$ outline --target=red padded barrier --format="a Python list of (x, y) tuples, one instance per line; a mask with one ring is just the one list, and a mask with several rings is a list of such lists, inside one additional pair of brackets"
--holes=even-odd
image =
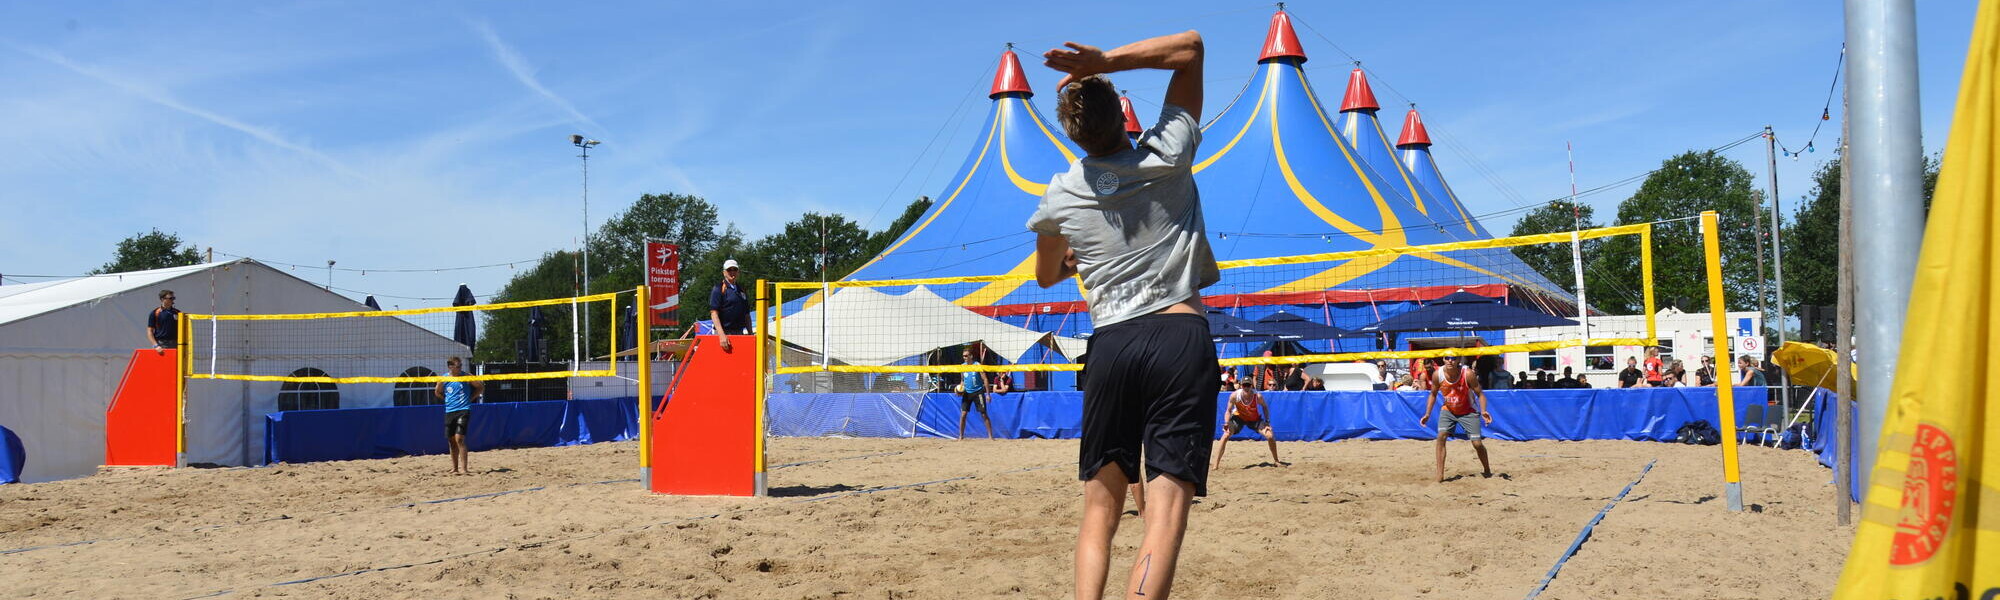
[(732, 350), (724, 351), (717, 336), (698, 336), (662, 408), (654, 412), (651, 438), (652, 478), (648, 489), (661, 494), (751, 496), (755, 494), (756, 444), (757, 435), (755, 384), (755, 335), (730, 336)]
[(105, 464), (113, 466), (175, 466), (175, 456), (177, 408), (177, 351), (171, 350), (159, 353), (152, 349), (135, 350), (115, 395), (106, 411), (106, 445)]

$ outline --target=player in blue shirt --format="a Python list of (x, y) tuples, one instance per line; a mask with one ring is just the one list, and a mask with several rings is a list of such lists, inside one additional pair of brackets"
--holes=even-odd
[[(465, 435), (468, 429), (472, 403), (477, 402), (483, 395), (483, 382), (446, 381), (438, 383), (433, 390), (434, 396), (443, 400), (445, 411), (445, 432), (452, 460), (452, 474), (469, 474), (469, 453), (465, 444)], [(450, 376), (457, 377), (465, 375), (460, 358), (452, 357), (446, 363)]]

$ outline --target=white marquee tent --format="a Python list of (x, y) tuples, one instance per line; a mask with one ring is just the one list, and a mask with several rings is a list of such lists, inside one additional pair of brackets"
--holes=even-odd
[[(186, 312), (218, 314), (268, 314), (369, 310), (363, 305), (280, 270), (249, 260), (234, 261), (0, 287), (0, 424), (20, 436), (27, 454), (22, 482), (35, 482), (91, 475), (105, 459), (105, 412), (134, 349), (151, 347), (144, 327), (161, 289), (175, 290), (178, 308)], [(225, 359), (227, 371), (284, 374), (302, 367), (320, 368), (330, 376), (395, 376), (416, 365), (440, 371), (446, 357), (466, 354), (468, 349), (444, 336), (406, 322), (407, 327), (368, 328), (370, 340), (345, 340), (342, 348), (252, 349)], [(281, 383), (196, 380), (189, 383), (189, 462), (252, 466), (263, 462), (264, 415), (276, 410)], [(339, 385), (340, 408), (390, 406), (394, 388), (386, 384)], [(354, 361), (356, 353), (371, 357)]]
[(1084, 340), (1021, 328), (979, 314), (944, 299), (920, 285), (903, 295), (888, 295), (869, 288), (847, 288), (832, 294), (828, 300), (783, 318), (783, 342), (849, 365), (883, 366), (942, 347), (979, 342), (1014, 363), (1037, 345), (1050, 345), (1067, 357), (1075, 357), (1087, 350)]

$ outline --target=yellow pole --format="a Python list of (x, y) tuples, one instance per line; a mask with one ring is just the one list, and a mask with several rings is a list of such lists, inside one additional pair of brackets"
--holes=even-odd
[(1710, 301), (1712, 334), (1716, 361), (1716, 384), (1720, 425), (1727, 508), (1732, 511), (1742, 511), (1743, 505), (1736, 434), (1735, 411), (1731, 378), (1733, 365), (1730, 359), (1730, 344), (1727, 327), (1727, 316), (1720, 259), (1717, 214), (1713, 211), (1704, 211), (1701, 216), (1701, 223)]
[(1649, 222), (1640, 232), (1642, 280), (1645, 327), (1647, 339), (1657, 340), (1655, 295), (1652, 247), (1652, 226)]
[(650, 350), (650, 332), (651, 312), (648, 286), (642, 285), (636, 288), (636, 302), (642, 313), (636, 330), (637, 352), (638, 421), (640, 480), (642, 488), (651, 489), (652, 464), (650, 459), (651, 439), (651, 413), (653, 402), (651, 391), (652, 356)]
[(765, 280), (759, 279), (756, 285), (755, 324), (755, 348), (754, 357), (756, 364), (754, 371), (755, 425), (754, 493), (759, 497), (767, 494), (765, 443), (765, 378), (767, 370), (765, 337), (767, 304)]
[(615, 375), (617, 362), (618, 327), (619, 317), (618, 313), (616, 295), (612, 293), (609, 303), (610, 309), (609, 323), (610, 321), (609, 334), (608, 355), (610, 362), (610, 369)]
[(186, 399), (186, 383), (192, 369), (192, 359), (190, 350), (191, 320), (185, 312), (177, 316), (176, 346), (177, 356), (176, 407), (175, 440), (175, 467), (186, 467), (187, 444), (186, 439), (187, 404)]

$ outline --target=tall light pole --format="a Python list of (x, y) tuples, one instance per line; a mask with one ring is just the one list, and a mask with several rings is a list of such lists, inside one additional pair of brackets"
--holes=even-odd
[[(582, 263), (582, 295), (588, 295), (590, 291), (590, 268), (588, 242), (590, 231), (590, 223), (588, 215), (588, 150), (602, 142), (587, 138), (573, 133), (570, 137), (570, 142), (581, 150), (583, 186), (582, 190), (583, 210), (583, 236), (580, 240)], [(582, 335), (577, 343), (581, 345), (589, 343), (589, 314), (586, 310), (583, 315)]]

